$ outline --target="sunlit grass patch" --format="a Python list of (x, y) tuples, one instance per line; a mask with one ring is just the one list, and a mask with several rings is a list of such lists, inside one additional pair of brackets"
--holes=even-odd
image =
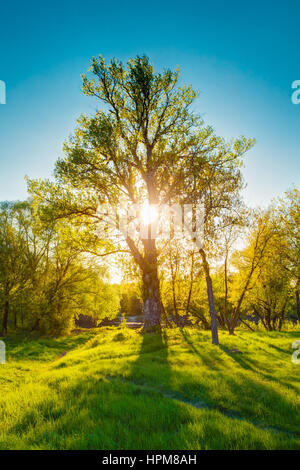
[[(1, 393), (0, 416), (2, 426), (0, 432), (0, 448), (5, 449), (225, 449), (256, 449), (300, 448), (299, 383), (299, 367), (291, 362), (291, 344), (296, 338), (294, 333), (273, 334), (240, 332), (232, 338), (221, 332), (221, 347), (211, 346), (209, 333), (191, 329), (164, 330), (162, 334), (143, 335), (139, 332), (119, 328), (93, 331), (70, 337), (49, 339), (35, 338), (19, 341), (16, 337), (8, 339), (10, 356), (7, 364), (0, 369), (0, 389)], [(230, 349), (238, 349), (242, 354), (229, 354)], [(33, 350), (37, 354), (31, 360)]]

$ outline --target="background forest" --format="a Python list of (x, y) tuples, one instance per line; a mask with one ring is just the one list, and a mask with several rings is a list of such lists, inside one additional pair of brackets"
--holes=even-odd
[[(0, 289), (2, 334), (15, 330), (39, 331), (44, 334), (64, 334), (75, 328), (75, 320), (81, 314), (89, 315), (99, 324), (104, 318), (113, 319), (120, 314), (143, 317), (142, 290), (135, 267), (126, 254), (122, 254), (119, 260), (123, 267), (123, 280), (120, 285), (110, 283), (107, 257), (91, 254), (91, 240), (83, 231), (63, 221), (44, 221), (32, 196), (27, 202), (1, 204), (0, 245)], [(300, 321), (299, 288), (299, 192), (293, 188), (280, 200), (275, 203), (267, 210), (247, 211), (237, 225), (231, 225), (222, 231), (222, 236), (214, 240), (209, 249), (216, 309), (220, 328), (230, 329), (231, 325), (239, 325), (248, 329), (262, 328), (269, 331), (295, 327)], [(195, 324), (204, 329), (210, 329), (210, 321), (205, 279), (201, 259), (194, 247), (184, 244), (179, 240), (169, 240), (160, 254), (160, 281), (164, 310), (163, 323), (169, 326), (181, 326)]]

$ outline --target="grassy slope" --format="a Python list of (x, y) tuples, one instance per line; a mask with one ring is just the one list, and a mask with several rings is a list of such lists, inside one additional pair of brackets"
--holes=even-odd
[[(299, 332), (273, 333), (239, 332), (235, 338), (221, 332), (221, 347), (211, 346), (209, 333), (192, 330), (171, 330), (159, 335), (141, 335), (133, 330), (119, 330), (94, 331), (63, 339), (29, 339), (14, 337), (7, 340), (8, 363), (0, 366), (0, 449), (272, 449), (285, 448), (300, 449), (300, 383), (299, 378), (300, 366), (291, 363), (291, 342), (300, 337)], [(230, 355), (225, 351), (236, 347), (243, 353)], [(64, 351), (69, 351), (64, 357), (58, 358)]]

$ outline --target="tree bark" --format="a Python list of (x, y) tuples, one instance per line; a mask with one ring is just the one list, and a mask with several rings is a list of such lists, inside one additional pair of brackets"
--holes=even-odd
[(202, 248), (199, 251), (202, 258), (206, 279), (209, 308), (211, 320), (211, 322), (212, 344), (219, 345), (218, 332), (218, 323), (217, 314), (215, 309), (213, 293), (212, 280), (210, 275), (210, 271), (205, 252)]
[(142, 276), (143, 280), (144, 319), (144, 332), (152, 332), (159, 328), (161, 324), (161, 319), (162, 307), (160, 295), (159, 281), (158, 279), (157, 270), (153, 269), (146, 269)]
[(162, 305), (160, 293), (160, 288), (158, 276), (157, 257), (156, 245), (154, 239), (148, 239), (143, 241), (145, 250), (144, 261), (142, 268), (143, 291), (144, 311), (144, 332), (153, 332), (160, 328), (161, 324)]
[(139, 251), (133, 240), (128, 236), (126, 240), (132, 255), (139, 266), (142, 274), (142, 279), (144, 311), (144, 325), (143, 332), (151, 332), (156, 331), (159, 326), (160, 329), (161, 323), (162, 305), (160, 293), (160, 288), (158, 276), (157, 257), (157, 252), (155, 243), (155, 239), (146, 239), (142, 240), (144, 247), (144, 254), (142, 255)]

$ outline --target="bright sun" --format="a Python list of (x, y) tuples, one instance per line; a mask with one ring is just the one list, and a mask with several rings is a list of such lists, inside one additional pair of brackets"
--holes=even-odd
[(157, 215), (157, 211), (154, 206), (153, 206), (146, 204), (142, 207), (140, 215), (142, 222), (146, 225), (148, 225), (156, 220), (158, 213)]

